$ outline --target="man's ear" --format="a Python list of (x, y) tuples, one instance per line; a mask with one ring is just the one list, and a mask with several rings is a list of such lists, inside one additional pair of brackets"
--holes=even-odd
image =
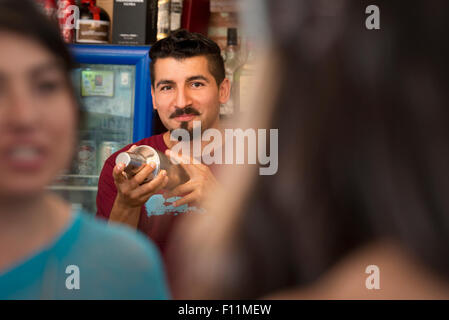
[(154, 87), (152, 85), (151, 88), (151, 93), (153, 108), (155, 110), (157, 110), (157, 107), (155, 101)]
[(222, 82), (219, 87), (219, 101), (221, 104), (225, 104), (230, 98), (231, 89), (231, 85), (229, 79), (225, 78)]

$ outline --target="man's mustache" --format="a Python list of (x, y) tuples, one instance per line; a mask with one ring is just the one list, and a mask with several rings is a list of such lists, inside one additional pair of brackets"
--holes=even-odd
[(191, 106), (188, 106), (184, 108), (179, 108), (175, 110), (176, 111), (172, 113), (169, 118), (172, 119), (180, 116), (187, 115), (200, 115), (200, 112)]

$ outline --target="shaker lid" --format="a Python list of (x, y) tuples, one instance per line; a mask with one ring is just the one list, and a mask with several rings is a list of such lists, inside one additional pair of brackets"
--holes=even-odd
[(126, 167), (131, 161), (131, 159), (130, 155), (126, 152), (121, 152), (116, 158), (116, 165), (120, 163), (124, 163)]

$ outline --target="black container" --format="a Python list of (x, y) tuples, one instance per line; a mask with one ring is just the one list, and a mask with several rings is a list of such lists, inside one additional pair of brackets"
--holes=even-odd
[(140, 45), (151, 44), (156, 41), (157, 27), (157, 0), (129, 1), (118, 1), (114, 0), (113, 17), (114, 25), (113, 23), (112, 40), (113, 44), (128, 45)]

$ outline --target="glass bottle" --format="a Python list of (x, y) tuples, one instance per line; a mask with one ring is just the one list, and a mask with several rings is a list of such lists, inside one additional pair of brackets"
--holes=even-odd
[(235, 104), (235, 89), (234, 76), (235, 72), (239, 67), (241, 62), (239, 56), (238, 41), (237, 28), (227, 28), (227, 45), (225, 49), (225, 68), (226, 76), (229, 80), (231, 85), (231, 94), (229, 99), (226, 103), (222, 105), (220, 111), (220, 115), (225, 116), (229, 116), (234, 114)]
[(236, 88), (235, 99), (237, 112), (241, 113), (246, 111), (250, 102), (250, 98), (252, 91), (252, 87), (254, 84), (254, 80), (256, 68), (256, 60), (255, 45), (253, 41), (249, 40), (248, 39), (246, 47), (246, 53), (247, 57), (246, 61), (237, 71), (235, 75)]
[(110, 23), (110, 18), (106, 11), (100, 7), (96, 6), (96, 0), (81, 0), (79, 7), (79, 18), (77, 22), (76, 37), (76, 43), (109, 43)]

